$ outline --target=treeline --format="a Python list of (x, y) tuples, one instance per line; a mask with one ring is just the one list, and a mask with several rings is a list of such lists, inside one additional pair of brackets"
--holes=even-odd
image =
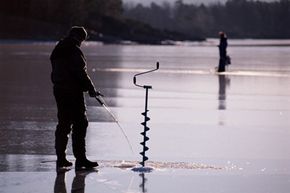
[(99, 18), (103, 16), (120, 17), (122, 13), (122, 0), (40, 0), (9, 0), (1, 3), (0, 10), (2, 13), (29, 18), (52, 22), (59, 23), (66, 25), (79, 24), (77, 23), (88, 25), (95, 25)]
[(265, 2), (249, 0), (229, 0), (224, 4), (219, 3), (206, 5), (186, 4), (181, 0), (177, 0), (174, 4), (164, 3), (160, 5), (153, 3), (148, 7), (139, 4), (135, 6), (124, 6), (122, 0), (18, 0), (0, 1), (0, 39), (45, 39), (49, 40), (54, 39), (58, 39), (73, 25), (81, 25), (86, 27), (89, 31), (92, 40), (117, 43), (123, 40), (127, 40), (149, 44), (158, 44), (164, 40), (201, 40), (207, 37), (216, 37), (219, 31), (224, 31), (232, 38), (290, 38), (290, 0), (282, 0), (274, 2)]
[(66, 33), (69, 28), (74, 25), (80, 25), (84, 26), (89, 30), (91, 39), (94, 40), (98, 40), (110, 43), (117, 43), (123, 40), (128, 40), (142, 43), (157, 44), (164, 40), (170, 39), (173, 40), (182, 40), (187, 39), (195, 40), (197, 39), (202, 39), (193, 35), (186, 35), (175, 32), (153, 28), (149, 25), (133, 19), (129, 19), (123, 16), (123, 5), (122, 0), (37, 0), (11, 0), (7, 1), (1, 1), (0, 6), (0, 25), (2, 26), (0, 29), (0, 39), (6, 38), (11, 39), (19, 38), (26, 39), (58, 39), (62, 34)]
[[(32, 32), (33, 30), (41, 32), (42, 28), (47, 28), (47, 30), (43, 30), (42, 33), (46, 36), (48, 35), (46, 31), (58, 33), (62, 33), (73, 25), (82, 25), (94, 30), (98, 31), (103, 28), (103, 18), (106, 17), (117, 18), (121, 16), (122, 12), (122, 0), (40, 0), (11, 0), (7, 1), (2, 1), (0, 7), (0, 12), (2, 17), (1, 24), (5, 22), (5, 28), (17, 29), (17, 25), (21, 29), (23, 34)], [(12, 37), (13, 33), (17, 33), (16, 31), (10, 30)], [(6, 22), (3, 18), (7, 19), (12, 22)], [(49, 28), (53, 28), (50, 31)]]
[(148, 7), (139, 4), (135, 6), (130, 6), (128, 5), (124, 7), (124, 15), (129, 18), (133, 18), (151, 25), (159, 29), (163, 29), (175, 31), (186, 34), (196, 34), (197, 36), (210, 37), (216, 37), (218, 31), (224, 31), (232, 37), (239, 38), (290, 38), (290, 0), (282, 0), (274, 2), (267, 2), (248, 0), (229, 0), (224, 4), (218, 3), (206, 5), (186, 4), (181, 0), (178, 0), (172, 5), (168, 3), (164, 3), (160, 5), (153, 3)]

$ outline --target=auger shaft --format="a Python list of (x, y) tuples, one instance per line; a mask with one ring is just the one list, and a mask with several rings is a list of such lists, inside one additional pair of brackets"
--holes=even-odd
[(148, 159), (148, 157), (146, 155), (146, 151), (150, 150), (149, 149), (146, 145), (146, 141), (150, 140), (149, 139), (146, 134), (150, 129), (151, 128), (147, 127), (147, 123), (150, 119), (147, 114), (149, 110), (148, 109), (148, 90), (152, 88), (151, 86), (144, 86), (145, 90), (146, 88), (145, 103), (145, 110), (142, 114), (144, 117), (144, 122), (140, 123), (144, 126), (144, 131), (140, 134), (143, 135), (143, 142), (139, 143), (143, 146), (143, 150), (140, 154), (142, 155), (142, 162), (139, 163), (144, 167), (145, 165), (145, 161), (149, 160)]

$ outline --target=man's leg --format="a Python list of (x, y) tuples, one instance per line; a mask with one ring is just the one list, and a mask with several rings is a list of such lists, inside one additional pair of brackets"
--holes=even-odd
[(88, 122), (86, 118), (84, 117), (82, 118), (78, 118), (80, 119), (73, 123), (72, 139), (73, 153), (77, 160), (81, 160), (86, 159), (86, 144), (85, 139), (87, 130)]
[(219, 61), (218, 73), (219, 72), (225, 72), (225, 59), (221, 58)]
[(90, 168), (98, 166), (98, 163), (89, 161), (86, 156), (86, 144), (85, 140), (87, 131), (88, 123), (88, 121), (86, 115), (86, 108), (83, 95), (80, 95), (78, 99), (74, 111), (73, 121), (72, 132), (72, 139), (73, 151), (74, 155), (76, 158), (76, 168), (82, 168), (82, 167), (86, 168)]
[(72, 166), (72, 163), (67, 160), (66, 157), (66, 151), (70, 130), (71, 132), (70, 124), (67, 124), (59, 123), (55, 132), (55, 146), (57, 158), (57, 167), (67, 167)]
[(57, 158), (57, 167), (67, 167), (72, 166), (72, 163), (67, 160), (66, 157), (66, 150), (70, 132), (71, 132), (71, 124), (72, 126), (71, 119), (71, 102), (69, 97), (67, 97), (67, 94), (60, 91), (55, 90), (54, 93), (57, 105), (58, 111), (57, 115), (58, 117), (58, 124), (55, 133), (55, 147)]

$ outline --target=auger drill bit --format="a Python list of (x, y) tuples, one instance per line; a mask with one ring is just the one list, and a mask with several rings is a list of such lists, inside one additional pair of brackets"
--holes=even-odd
[(146, 146), (146, 143), (149, 139), (149, 137), (147, 137), (147, 131), (151, 130), (150, 129), (147, 125), (147, 123), (150, 119), (147, 114), (149, 112), (148, 107), (148, 90), (153, 88), (149, 85), (141, 85), (137, 84), (137, 76), (141, 75), (155, 71), (159, 69), (159, 62), (157, 62), (156, 67), (155, 69), (140, 73), (135, 75), (133, 79), (133, 81), (136, 86), (144, 88), (146, 90), (145, 101), (145, 111), (142, 113), (141, 113), (144, 117), (144, 122), (143, 122), (140, 124), (144, 126), (144, 131), (140, 133), (143, 137), (143, 141), (140, 144), (142, 145), (143, 149), (140, 153), (142, 156), (142, 160), (143, 161), (139, 162), (142, 166), (144, 169), (145, 165), (145, 160), (146, 162), (149, 158), (146, 155), (146, 151), (150, 150), (148, 149), (150, 148)]

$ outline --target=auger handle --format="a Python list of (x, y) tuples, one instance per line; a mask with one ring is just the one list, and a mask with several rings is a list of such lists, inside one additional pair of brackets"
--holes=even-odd
[(147, 71), (140, 73), (134, 75), (133, 80), (134, 85), (139, 87), (146, 88), (144, 87), (152, 88), (152, 86), (145, 85), (141, 85), (137, 84), (137, 76), (145, 74), (150, 73), (159, 69), (159, 62), (156, 63), (156, 68), (152, 70)]

